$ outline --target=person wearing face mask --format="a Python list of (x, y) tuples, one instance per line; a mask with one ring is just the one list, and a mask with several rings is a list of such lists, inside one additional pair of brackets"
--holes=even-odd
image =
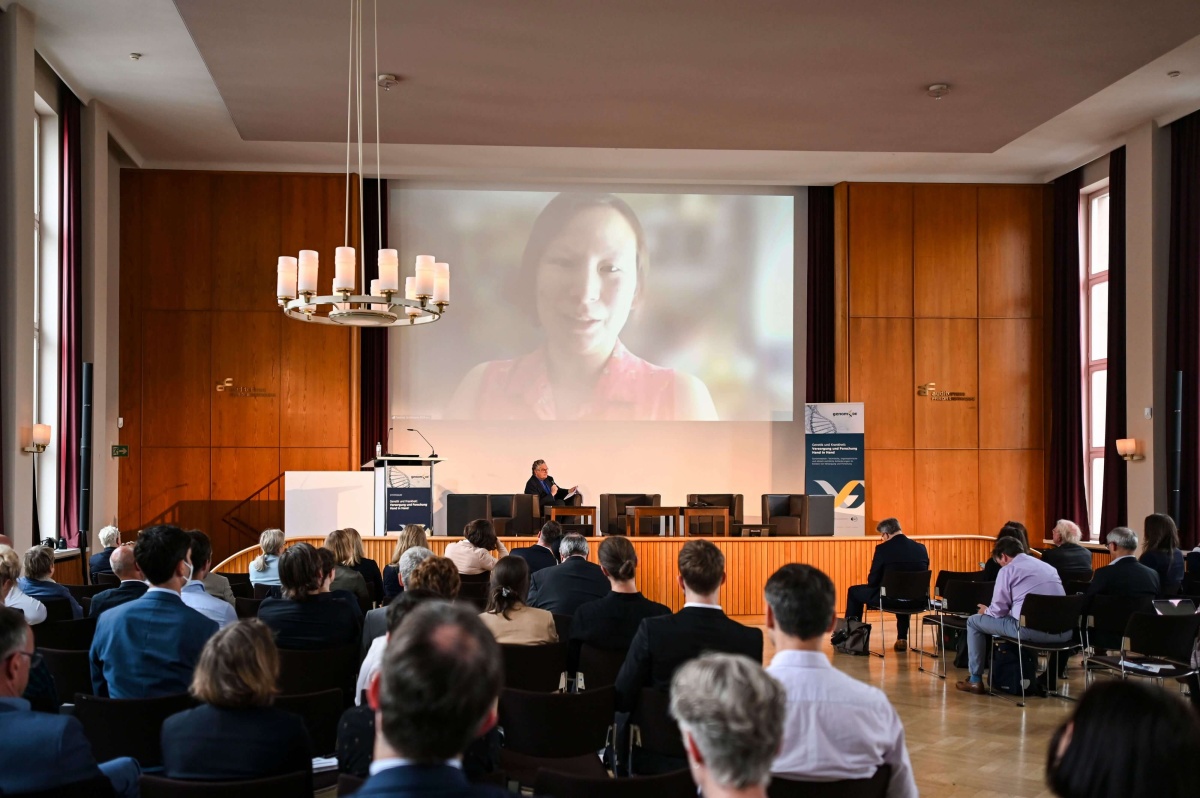
[(448, 418), (570, 420), (717, 420), (716, 410), (706, 385), (695, 376), (652, 364), (627, 350), (619, 336), (645, 287), (648, 259), (645, 233), (631, 207), (619, 197), (603, 193), (561, 193), (551, 200), (536, 219), (523, 255), (519, 285), (533, 287), (537, 318), (544, 335), (542, 345), (520, 359), (482, 363), (466, 375), (446, 410)]
[(98, 620), (89, 656), (93, 687), (96, 695), (114, 698), (146, 698), (187, 693), (204, 644), (218, 629), (217, 623), (184, 604), (179, 593), (195, 573), (191, 561), (191, 539), (187, 532), (174, 525), (159, 525), (143, 530), (134, 547), (135, 560), (151, 586), (142, 597), (106, 611)]

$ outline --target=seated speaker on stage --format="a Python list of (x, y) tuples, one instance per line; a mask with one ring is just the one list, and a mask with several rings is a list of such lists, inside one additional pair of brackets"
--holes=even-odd
[(578, 485), (568, 489), (558, 487), (553, 477), (549, 476), (547, 463), (543, 460), (539, 459), (532, 464), (532, 475), (527, 482), (524, 490), (525, 494), (537, 496), (541, 507), (560, 506), (569, 504), (574, 497), (579, 496), (581, 501), (582, 497), (578, 492)]

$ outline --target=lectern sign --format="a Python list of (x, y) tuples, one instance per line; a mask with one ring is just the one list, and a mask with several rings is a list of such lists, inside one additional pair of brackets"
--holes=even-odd
[(835, 512), (835, 535), (863, 535), (865, 530), (865, 484), (863, 403), (814, 403), (805, 405), (806, 459), (805, 481), (807, 495), (833, 495)]

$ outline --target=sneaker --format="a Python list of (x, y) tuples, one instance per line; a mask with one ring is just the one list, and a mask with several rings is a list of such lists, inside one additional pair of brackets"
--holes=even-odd
[(905, 652), (908, 648), (906, 640), (900, 639), (902, 640), (898, 640), (894, 643), (893, 650), (896, 652)]

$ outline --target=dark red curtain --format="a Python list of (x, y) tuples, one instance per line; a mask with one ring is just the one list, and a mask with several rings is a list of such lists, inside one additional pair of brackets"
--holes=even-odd
[(1083, 350), (1081, 344), (1081, 269), (1079, 243), (1079, 213), (1081, 170), (1077, 169), (1055, 180), (1053, 186), (1052, 328), (1050, 332), (1051, 348), (1050, 383), (1052, 401), (1050, 437), (1048, 443), (1048, 470), (1046, 482), (1045, 531), (1050, 530), (1058, 519), (1070, 519), (1085, 530), (1089, 529), (1086, 495), (1082, 395)]
[(82, 338), (82, 208), (81, 105), (77, 97), (61, 82), (59, 89), (60, 112), (59, 287), (58, 416), (55, 434), (58, 440), (57, 461), (57, 533), (71, 548), (79, 545), (80, 520), (78, 512), (80, 461)]
[[(360, 344), (360, 457), (364, 462), (373, 457), (377, 441), (386, 451), (388, 447), (389, 410), (388, 329), (362, 329)], [(388, 197), (386, 180), (364, 180), (363, 199), (365, 235), (362, 254), (368, 283), (363, 289), (369, 289), (369, 281), (378, 277), (378, 250), (388, 246)], [(382, 216), (382, 230), (377, 221)]]
[(1106, 404), (1104, 479), (1099, 529), (1105, 531), (1128, 524), (1127, 495), (1127, 462), (1116, 451), (1115, 441), (1126, 437), (1126, 231), (1125, 223), (1126, 195), (1126, 149), (1122, 147), (1110, 154), (1109, 223), (1109, 288), (1107, 337), (1108, 369)]
[(833, 187), (809, 187), (808, 192), (808, 223), (806, 377), (806, 402), (835, 402), (835, 335), (834, 194)]
[[(1182, 548), (1189, 549), (1197, 545), (1200, 505), (1197, 481), (1200, 470), (1200, 425), (1196, 416), (1200, 409), (1200, 236), (1200, 112), (1195, 112), (1171, 124), (1171, 200), (1167, 322), (1167, 349), (1168, 441), (1172, 442), (1168, 456), (1168, 487), (1173, 488), (1178, 479), (1180, 492), (1170, 494), (1169, 508), (1179, 528)], [(1174, 457), (1174, 411), (1177, 401), (1176, 372), (1182, 372), (1182, 418), (1179, 460)]]

